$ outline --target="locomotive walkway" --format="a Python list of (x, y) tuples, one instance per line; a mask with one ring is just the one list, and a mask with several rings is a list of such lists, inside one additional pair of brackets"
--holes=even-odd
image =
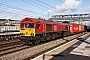
[[(88, 44), (84, 42), (76, 40), (74, 40), (72, 41), (67, 43), (54, 49), (55, 50), (52, 50), (46, 53), (41, 56), (39, 56), (31, 60), (90, 60), (90, 46), (89, 42)], [(84, 41), (90, 42), (90, 36)]]

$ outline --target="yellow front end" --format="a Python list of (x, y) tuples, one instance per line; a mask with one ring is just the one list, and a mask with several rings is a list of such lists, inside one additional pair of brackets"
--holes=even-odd
[(36, 35), (35, 30), (34, 28), (24, 28), (22, 29), (21, 27), (20, 31), (20, 35), (23, 36), (31, 36), (35, 37), (35, 33)]

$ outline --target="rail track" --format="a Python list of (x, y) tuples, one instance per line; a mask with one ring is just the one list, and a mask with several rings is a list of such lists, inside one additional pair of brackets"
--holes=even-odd
[[(3, 39), (0, 39), (0, 56), (1, 56), (12, 53), (13, 52), (14, 52), (28, 48), (29, 48), (32, 46), (24, 45), (23, 42), (21, 42), (18, 36), (11, 37), (7, 36), (9, 37), (7, 38), (3, 36)], [(48, 42), (47, 40), (46, 44)], [(40, 43), (43, 44), (43, 43), (44, 42)], [(0, 38), (2, 38), (1, 36)], [(39, 45), (39, 44), (38, 43), (38, 45)]]
[(3, 41), (16, 39), (20, 38), (20, 35), (14, 35), (16, 36), (12, 35), (0, 35), (0, 42)]
[(12, 49), (16, 49), (14, 48), (23, 46), (23, 43), (16, 37), (13, 41), (12, 39), (10, 40), (11, 39), (7, 40), (0, 40), (0, 56), (7, 54), (13, 51), (10, 50)]
[[(50, 42), (43, 43), (36, 46), (23, 45), (23, 43), (21, 41), (18, 40), (14, 40), (14, 41), (7, 42), (7, 43), (5, 42), (5, 43), (3, 43), (0, 46), (1, 49), (0, 49), (0, 57), (1, 59), (6, 59), (7, 60), (13, 59), (13, 60), (18, 59), (19, 60), (19, 59), (24, 59), (26, 60), (31, 58), (33, 58), (39, 55), (39, 54), (41, 54), (60, 45), (64, 44), (64, 43), (66, 43), (78, 37), (82, 36), (83, 35), (86, 34), (89, 35), (89, 33), (80, 33), (80, 34), (76, 34), (77, 35), (69, 36), (69, 37), (65, 37), (64, 39), (58, 39)], [(10, 55), (13, 55), (13, 56)], [(29, 54), (28, 53), (29, 52)], [(14, 55), (15, 55), (15, 56)], [(14, 56), (14, 57), (13, 57)]]

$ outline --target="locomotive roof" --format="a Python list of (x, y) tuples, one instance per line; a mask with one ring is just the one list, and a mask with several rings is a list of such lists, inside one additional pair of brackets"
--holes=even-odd
[(29, 20), (37, 21), (44, 22), (46, 20), (41, 20), (33, 18), (25, 18), (20, 21), (31, 21)]
[(25, 22), (26, 21), (30, 21), (30, 20), (34, 22), (43, 22), (47, 24), (60, 24), (69, 25), (66, 23), (61, 23), (52, 21), (44, 20), (46, 19), (41, 19), (29, 18), (25, 18), (22, 20), (21, 21)]

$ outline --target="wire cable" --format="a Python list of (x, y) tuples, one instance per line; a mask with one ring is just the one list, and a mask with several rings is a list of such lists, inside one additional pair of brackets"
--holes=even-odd
[(49, 8), (48, 8), (35, 2), (30, 0), (27, 1), (31, 1), (31, 2), (40, 6), (47, 9), (51, 9)]
[[(65, 4), (66, 6), (72, 10), (73, 10), (73, 9), (69, 7), (69, 6)], [(65, 3), (63, 1), (59, 0), (61, 3)]]
[(40, 15), (44, 16), (42, 15), (44, 14), (34, 12), (27, 10), (20, 8), (8, 5), (1, 3), (0, 4), (0, 5), (4, 6), (3, 5), (9, 8), (16, 9), (26, 12), (35, 14)]
[[(35, 0), (43, 4), (48, 6), (49, 7), (56, 9), (56, 8), (50, 5), (43, 2), (39, 0)], [(60, 9), (57, 9), (57, 10), (62, 12)], [(67, 13), (64, 11), (62, 11), (67, 14), (69, 13)], [(57, 13), (58, 13), (58, 12), (57, 11)]]
[(44, 10), (47, 10), (44, 8), (40, 7), (36, 5), (34, 4), (36, 3), (33, 4), (24, 0), (21, 0), (24, 2), (29, 4), (40, 8)]

